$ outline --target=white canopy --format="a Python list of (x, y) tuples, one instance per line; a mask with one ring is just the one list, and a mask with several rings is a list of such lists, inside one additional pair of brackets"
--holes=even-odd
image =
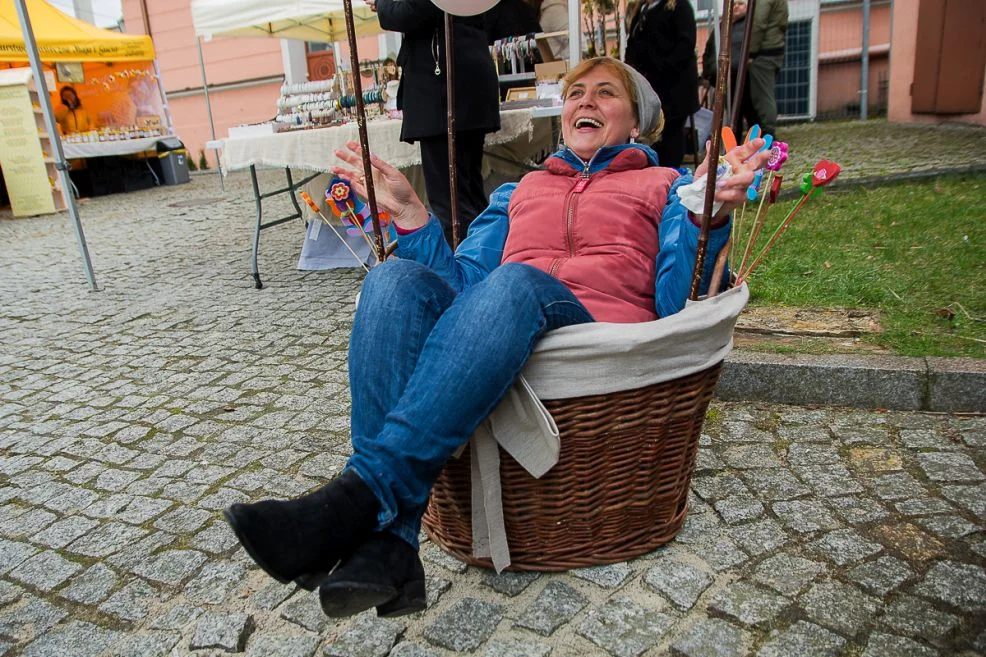
[[(214, 36), (263, 36), (322, 42), (345, 41), (347, 37), (342, 0), (192, 0), (191, 9), (196, 35), (208, 39)], [(374, 35), (382, 32), (376, 16), (362, 0), (352, 0), (357, 37)]]

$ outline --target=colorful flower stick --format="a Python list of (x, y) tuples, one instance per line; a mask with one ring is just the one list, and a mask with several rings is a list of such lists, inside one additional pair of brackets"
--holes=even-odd
[(737, 281), (737, 285), (741, 284), (752, 272), (777, 240), (790, 224), (797, 213), (811, 197), (821, 192), (821, 188), (836, 179), (841, 169), (838, 164), (823, 159), (815, 165), (813, 172), (805, 175), (805, 179), (801, 187), (802, 196), (775, 232), (759, 255), (753, 261), (747, 270), (741, 267)]

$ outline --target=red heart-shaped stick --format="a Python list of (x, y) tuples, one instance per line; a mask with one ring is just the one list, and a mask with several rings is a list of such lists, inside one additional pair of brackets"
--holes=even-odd
[(827, 160), (821, 160), (815, 165), (812, 176), (812, 182), (815, 187), (821, 187), (835, 180), (842, 169), (838, 164)]

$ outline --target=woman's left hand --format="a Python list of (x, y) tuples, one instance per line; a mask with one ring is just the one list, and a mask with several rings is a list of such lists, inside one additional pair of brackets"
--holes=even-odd
[[(733, 175), (719, 185), (718, 181), (714, 200), (723, 204), (715, 218), (722, 218), (746, 201), (747, 190), (753, 182), (755, 172), (765, 166), (769, 157), (769, 151), (758, 152), (764, 143), (764, 139), (758, 138), (738, 146), (726, 154), (725, 158), (733, 170)], [(695, 172), (695, 178), (699, 178), (705, 175), (709, 166), (709, 154)], [(707, 142), (707, 153), (710, 146)]]

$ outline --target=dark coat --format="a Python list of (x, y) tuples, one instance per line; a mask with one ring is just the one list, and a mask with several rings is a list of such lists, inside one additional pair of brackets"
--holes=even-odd
[[(396, 103), (404, 113), (400, 140), (411, 143), (423, 138), (447, 135), (446, 73), (444, 15), (430, 0), (378, 0), (376, 7), (382, 29), (404, 33), (397, 61), (403, 70)], [(492, 132), (500, 128), (498, 78), (488, 47), (483, 17), (454, 17), (455, 103), (456, 131), (477, 130)], [(440, 74), (436, 75), (436, 58)]]
[(664, 114), (668, 117), (685, 117), (695, 112), (699, 108), (698, 93), (698, 72), (695, 52), (696, 36), (695, 17), (689, 0), (678, 0), (673, 10), (666, 9), (666, 0), (660, 0), (648, 6), (644, 1), (630, 18), (625, 57), (625, 62), (636, 69), (646, 77), (660, 97)]

